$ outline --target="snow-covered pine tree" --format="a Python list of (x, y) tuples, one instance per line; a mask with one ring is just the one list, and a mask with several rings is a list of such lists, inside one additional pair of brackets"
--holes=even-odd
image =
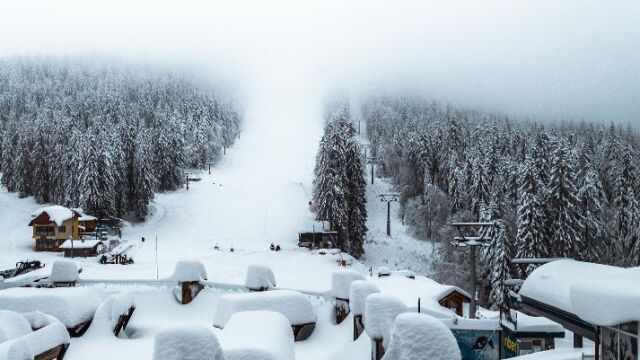
[(638, 244), (638, 228), (640, 225), (640, 217), (638, 203), (635, 191), (638, 177), (637, 169), (633, 161), (631, 149), (625, 148), (622, 153), (616, 180), (614, 204), (615, 211), (616, 241), (617, 256), (621, 264), (629, 266), (636, 262), (636, 251)]
[(153, 199), (156, 186), (156, 179), (153, 173), (153, 164), (151, 139), (147, 131), (143, 131), (138, 132), (136, 139), (136, 144), (134, 156), (133, 170), (134, 188), (132, 197), (133, 201), (132, 206), (132, 210), (138, 218), (143, 219), (148, 213), (148, 204)]
[(496, 220), (496, 230), (491, 242), (491, 251), (492, 255), (489, 262), (491, 290), (490, 297), (492, 305), (491, 308), (495, 310), (507, 306), (508, 296), (508, 288), (505, 284), (505, 280), (511, 279), (511, 263), (512, 243), (509, 238), (506, 223), (502, 220)]
[(347, 228), (349, 243), (349, 253), (358, 259), (364, 252), (363, 248), (366, 236), (367, 229), (366, 224), (367, 213), (366, 204), (366, 181), (364, 177), (364, 168), (361, 149), (357, 142), (355, 135), (355, 130), (351, 123), (346, 123), (346, 132), (349, 136), (346, 142), (345, 163), (347, 213)]
[[(518, 207), (516, 247), (516, 257), (521, 258), (540, 258), (548, 256), (549, 252), (545, 245), (542, 231), (544, 220), (542, 204), (539, 199), (539, 192), (540, 188), (535, 165), (530, 157), (526, 160), (520, 180), (520, 203)], [(529, 265), (526, 269), (526, 275), (535, 269), (535, 266)]]
[(552, 256), (563, 257), (580, 258), (582, 226), (582, 217), (579, 211), (579, 207), (575, 177), (574, 160), (569, 150), (563, 141), (559, 141), (553, 153), (552, 157), (547, 199), (546, 203), (551, 224), (551, 245)]

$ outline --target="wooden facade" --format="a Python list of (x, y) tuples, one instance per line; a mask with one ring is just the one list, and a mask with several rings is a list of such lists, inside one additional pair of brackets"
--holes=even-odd
[(79, 214), (72, 210), (72, 217), (63, 221), (60, 225), (51, 220), (46, 211), (43, 211), (32, 219), (28, 225), (32, 227), (32, 237), (35, 241), (35, 251), (60, 251), (60, 245), (70, 238), (79, 239), (79, 233), (78, 220)]
[(444, 307), (450, 309), (454, 310), (457, 315), (463, 318), (463, 303), (470, 303), (471, 299), (466, 295), (454, 290), (443, 298), (439, 300), (439, 304)]

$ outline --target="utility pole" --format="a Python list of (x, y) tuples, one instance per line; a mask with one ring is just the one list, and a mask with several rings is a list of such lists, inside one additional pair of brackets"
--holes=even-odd
[[(71, 235), (70, 234), (69, 238), (71, 245), (71, 256), (72, 258), (76, 257), (74, 255), (74, 247), (73, 236)], [(72, 231), (73, 233), (73, 230)]]
[(156, 279), (160, 278), (159, 277), (158, 264), (158, 238), (156, 233), (155, 240), (155, 253), (156, 271)]
[(369, 160), (368, 158), (367, 163), (371, 164), (371, 183), (373, 186), (374, 182), (374, 170), (375, 164), (381, 159), (378, 157), (369, 157)]
[(186, 190), (189, 190), (189, 176), (187, 173), (186, 178)]
[(211, 163), (208, 163), (208, 173), (210, 176), (211, 172)]
[[(486, 247), (490, 246), (491, 238), (487, 237), (488, 232), (497, 225), (493, 222), (469, 222), (467, 223), (462, 222), (458, 223), (451, 223), (451, 226), (455, 226), (461, 237), (454, 237), (452, 244), (459, 248), (464, 248), (469, 247), (470, 251), (471, 283), (471, 300), (469, 317), (474, 320), (477, 307), (477, 285), (476, 262), (477, 247)], [(478, 236), (466, 236), (464, 229), (470, 229), (468, 228), (478, 229)]]
[(390, 210), (391, 202), (397, 202), (399, 199), (399, 195), (394, 193), (389, 193), (387, 194), (380, 194), (378, 195), (380, 198), (382, 202), (387, 202), (387, 226), (386, 230), (387, 232), (387, 236), (391, 236), (391, 227), (390, 214)]

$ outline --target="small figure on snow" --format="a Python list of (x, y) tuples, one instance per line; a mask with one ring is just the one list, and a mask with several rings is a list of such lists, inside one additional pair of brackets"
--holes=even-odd
[(278, 243), (275, 248), (275, 251), (280, 251), (281, 249), (280, 245)]
[(276, 248), (273, 242), (272, 242), (270, 246), (270, 250), (273, 251), (275, 251)]
[(220, 248), (218, 244), (217, 243), (215, 244), (213, 249), (216, 251), (220, 251)]
[(230, 250), (230, 252), (234, 252), (234, 249), (233, 245), (231, 245)]

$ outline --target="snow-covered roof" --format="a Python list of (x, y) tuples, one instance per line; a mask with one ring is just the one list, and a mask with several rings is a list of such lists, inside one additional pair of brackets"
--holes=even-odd
[(39, 311), (53, 316), (59, 320), (67, 327), (72, 327), (88, 320), (92, 319), (95, 311), (102, 301), (102, 297), (99, 292), (92, 288), (11, 288), (0, 291), (0, 309), (21, 312), (28, 312)]
[(564, 333), (565, 329), (561, 325), (550, 320), (544, 317), (540, 317), (530, 316), (520, 312), (516, 312), (517, 315), (515, 316), (516, 324), (506, 321), (502, 324), (513, 331), (524, 332), (533, 332), (556, 333)]
[(62, 225), (65, 220), (71, 219), (74, 215), (78, 214), (66, 207), (58, 205), (51, 205), (53, 206), (42, 207), (35, 211), (31, 214), (33, 218), (37, 217), (43, 213), (47, 214), (52, 222), (56, 223), (58, 226)]
[(441, 360), (457, 360), (461, 359), (461, 355), (459, 347), (455, 338), (451, 331), (439, 320), (427, 315), (414, 313), (406, 313), (398, 316), (394, 323), (388, 349), (382, 360), (414, 360), (418, 359)]
[(71, 209), (79, 214), (79, 216), (78, 220), (81, 221), (87, 221), (98, 220), (98, 218), (97, 217), (86, 214), (82, 208), (73, 208)]
[(467, 292), (455, 286), (447, 285), (443, 285), (433, 280), (423, 276), (416, 276), (415, 279), (408, 278), (402, 274), (392, 273), (390, 276), (376, 277), (368, 279), (380, 288), (381, 293), (392, 294), (400, 299), (411, 309), (417, 309), (419, 297), (420, 298), (422, 311), (441, 319), (448, 319), (457, 317), (455, 312), (440, 305), (439, 301), (453, 292), (456, 291), (469, 298), (471, 297)]
[(274, 311), (283, 314), (289, 321), (291, 325), (299, 325), (315, 323), (317, 319), (317, 314), (309, 299), (300, 293), (288, 290), (275, 290), (271, 291), (231, 294), (221, 296), (218, 300), (217, 306), (214, 317), (214, 326), (221, 328), (226, 327), (227, 322), (231, 316), (237, 313), (245, 311)]
[(524, 282), (519, 293), (524, 296), (573, 314), (588, 322), (597, 325), (615, 325), (632, 321), (640, 321), (640, 267), (632, 268), (624, 268), (570, 260), (559, 260), (541, 266), (532, 272)]
[(67, 240), (59, 247), (62, 249), (87, 249), (92, 248), (101, 243), (103, 242), (100, 240), (88, 240), (84, 239), (86, 240)]
[(291, 360), (295, 358), (293, 334), (289, 322), (286, 317), (279, 313), (268, 311), (248, 311), (235, 314), (230, 318), (222, 333), (221, 338), (226, 360)]

